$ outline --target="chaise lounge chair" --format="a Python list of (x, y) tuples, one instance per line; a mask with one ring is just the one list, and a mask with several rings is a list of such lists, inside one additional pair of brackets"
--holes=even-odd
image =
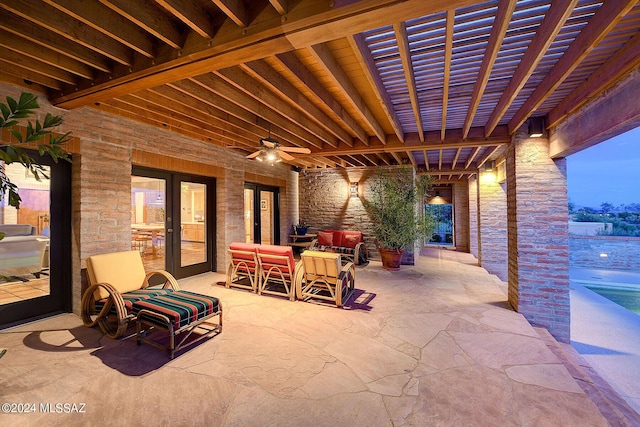
[[(117, 338), (123, 335), (132, 321), (136, 320), (138, 343), (145, 342), (168, 351), (172, 359), (175, 352), (182, 347), (186, 339), (196, 328), (206, 324), (211, 325), (204, 337), (210, 332), (220, 333), (222, 326), (222, 305), (217, 298), (181, 290), (175, 278), (166, 271), (160, 270), (145, 273), (140, 253), (134, 250), (92, 256), (87, 259), (87, 273), (90, 285), (83, 294), (81, 306), (81, 316), (84, 324), (89, 327), (98, 326), (104, 334), (111, 338)], [(154, 328), (166, 330), (169, 334), (169, 347), (163, 347), (146, 338), (147, 332)], [(179, 344), (175, 346), (175, 336), (183, 332), (188, 332)], [(217, 324), (208, 321), (215, 316), (220, 316)], [(163, 282), (150, 287), (150, 280), (154, 283), (159, 280)]]

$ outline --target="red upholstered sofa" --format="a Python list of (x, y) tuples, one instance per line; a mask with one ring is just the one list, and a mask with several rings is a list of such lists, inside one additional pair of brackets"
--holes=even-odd
[(358, 231), (340, 230), (326, 230), (317, 232), (318, 237), (312, 243), (310, 249), (315, 250), (334, 252), (342, 254), (344, 259), (345, 258), (357, 265), (367, 260), (367, 252), (364, 244), (362, 232)]

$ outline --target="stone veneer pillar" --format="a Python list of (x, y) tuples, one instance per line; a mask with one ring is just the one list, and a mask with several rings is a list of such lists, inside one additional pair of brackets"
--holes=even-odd
[(468, 182), (457, 182), (452, 186), (453, 194), (454, 223), (455, 241), (456, 251), (469, 252), (470, 225), (469, 214), (469, 193)]
[(570, 342), (569, 258), (568, 245), (568, 202), (566, 178), (566, 162), (565, 158), (554, 160), (549, 157), (549, 143), (547, 138), (529, 138), (524, 125), (515, 135), (508, 150), (506, 167), (507, 181), (509, 251), (508, 256), (508, 299), (513, 308), (525, 316), (532, 325), (545, 327), (558, 341)]
[(480, 265), (490, 273), (497, 275), (503, 282), (508, 280), (508, 271), (507, 264), (508, 260), (507, 208), (507, 197), (504, 184), (497, 182), (495, 173), (480, 172), (478, 181), (478, 235), (479, 239), (478, 248), (478, 258)]
[(479, 257), (479, 250), (478, 245), (479, 241), (478, 230), (478, 181), (475, 177), (469, 179), (468, 189), (469, 199), (468, 207), (469, 211), (468, 218), (469, 216), (469, 252), (478, 259)]

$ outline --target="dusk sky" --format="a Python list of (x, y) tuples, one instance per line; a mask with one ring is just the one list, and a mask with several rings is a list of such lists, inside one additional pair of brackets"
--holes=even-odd
[(640, 203), (640, 128), (637, 128), (575, 154), (567, 157), (568, 191), (569, 201), (578, 206), (599, 208), (602, 203), (607, 202), (617, 206), (623, 204)]

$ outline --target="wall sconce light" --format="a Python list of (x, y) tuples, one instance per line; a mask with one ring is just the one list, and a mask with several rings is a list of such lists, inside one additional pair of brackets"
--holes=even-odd
[(529, 136), (533, 138), (537, 138), (543, 136), (544, 132), (544, 117), (532, 117), (529, 121)]
[(350, 185), (350, 196), (353, 197), (358, 197), (358, 182), (351, 182)]
[(486, 161), (484, 165), (484, 172), (493, 173), (495, 173), (496, 169), (496, 165), (495, 161), (491, 160), (493, 161)]

